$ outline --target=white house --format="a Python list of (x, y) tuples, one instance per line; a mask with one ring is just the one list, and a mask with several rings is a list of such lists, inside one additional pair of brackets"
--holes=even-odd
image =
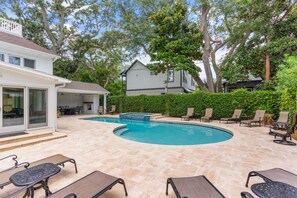
[[(132, 96), (144, 94), (147, 95), (156, 95), (165, 94), (167, 88), (167, 93), (189, 93), (194, 91), (196, 86), (196, 82), (192, 77), (187, 71), (177, 71), (173, 69), (169, 69), (167, 73), (162, 73), (156, 74), (155, 72), (148, 69), (145, 64), (138, 60), (135, 60), (130, 67), (121, 73), (122, 77), (126, 82), (126, 86), (127, 87), (123, 88), (128, 96)], [(166, 89), (166, 80), (168, 84)]]
[[(73, 102), (69, 98), (80, 94), (79, 100), (75, 100), (75, 106), (79, 105), (84, 105), (84, 102), (88, 102), (88, 108), (85, 112), (96, 113), (99, 105), (99, 95), (104, 95), (104, 105), (106, 108), (106, 97), (107, 91), (98, 85), (88, 83), (72, 82), (66, 79), (58, 77), (53, 75), (53, 63), (59, 56), (40, 46), (22, 37), (22, 26), (14, 22), (0, 18), (0, 134), (9, 132), (22, 131), (34, 129), (47, 128), (54, 131), (56, 129), (57, 117), (57, 106), (61, 104), (69, 106), (74, 106)], [(62, 101), (57, 101), (57, 93), (64, 94), (69, 97)]]

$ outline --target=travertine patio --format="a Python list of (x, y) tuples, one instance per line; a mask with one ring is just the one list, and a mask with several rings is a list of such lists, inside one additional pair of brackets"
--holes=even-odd
[[(92, 121), (82, 120), (77, 116), (66, 116), (58, 119), (58, 126), (61, 131), (68, 134), (68, 137), (61, 139), (3, 152), (0, 157), (12, 154), (17, 154), (20, 161), (34, 161), (55, 154), (60, 153), (76, 159), (78, 166), (78, 174), (74, 174), (74, 169), (72, 164), (67, 164), (58, 175), (50, 178), (50, 188), (53, 192), (95, 170), (99, 170), (115, 176), (121, 177), (125, 180), (130, 198), (156, 198), (167, 197), (165, 194), (166, 178), (171, 177), (178, 177), (198, 175), (204, 174), (226, 197), (240, 197), (240, 191), (250, 191), (250, 188), (245, 187), (246, 178), (249, 171), (280, 167), (292, 172), (297, 173), (297, 147), (291, 147), (280, 145), (273, 143), (273, 136), (268, 136), (268, 127), (239, 127), (239, 124), (225, 124), (214, 121), (210, 123), (202, 123), (223, 127), (233, 132), (234, 136), (231, 140), (214, 144), (191, 146), (170, 146), (154, 145), (135, 142), (123, 139), (118, 137), (113, 134), (113, 130), (119, 124), (105, 123)], [(124, 197), (124, 192), (121, 185), (116, 185), (113, 189), (105, 193), (103, 197)], [(14, 187), (11, 184), (0, 191), (0, 197), (7, 195)], [(36, 197), (44, 197), (43, 190), (36, 190)], [(173, 121), (181, 121), (177, 118), (165, 118), (162, 120)], [(262, 181), (258, 178), (253, 178), (250, 184)], [(169, 198), (175, 196), (171, 188)], [(199, 123), (199, 121), (190, 121), (192, 122)]]

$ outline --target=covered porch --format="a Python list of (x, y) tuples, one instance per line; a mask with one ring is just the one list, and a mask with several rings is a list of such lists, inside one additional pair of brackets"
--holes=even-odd
[(58, 87), (57, 100), (57, 105), (58, 109), (61, 113), (61, 115), (87, 114), (94, 114), (98, 112), (99, 106), (103, 106), (104, 112), (106, 112), (107, 101), (106, 98), (109, 92), (97, 84), (73, 81), (67, 84), (63, 87)]

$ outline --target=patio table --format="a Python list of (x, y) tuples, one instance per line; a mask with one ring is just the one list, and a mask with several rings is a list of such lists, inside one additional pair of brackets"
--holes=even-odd
[(20, 187), (24, 187), (18, 191), (14, 192), (11, 196), (18, 194), (22, 190), (26, 189), (26, 193), (25, 193), (24, 197), (28, 195), (32, 198), (34, 197), (34, 186), (37, 184), (41, 184), (41, 186), (45, 191), (45, 195), (46, 197), (50, 195), (51, 193), (48, 186), (48, 181), (50, 177), (59, 173), (61, 169), (61, 168), (54, 164), (50, 163), (44, 163), (21, 171), (14, 174), (10, 177), (10, 181), (16, 186)]
[(288, 184), (280, 182), (266, 182), (264, 183), (258, 183), (251, 186), (252, 191), (259, 197), (262, 198), (296, 198), (297, 196), (297, 188)]

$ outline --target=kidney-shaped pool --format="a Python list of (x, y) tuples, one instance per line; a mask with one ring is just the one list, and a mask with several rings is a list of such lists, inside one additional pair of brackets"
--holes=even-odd
[(144, 121), (127, 120), (123, 119), (104, 117), (93, 117), (91, 118), (84, 118), (87, 120), (124, 124), (128, 126), (114, 130), (114, 134), (122, 138), (134, 141), (146, 143), (168, 145), (191, 145), (206, 144), (220, 142), (228, 140), (232, 138), (233, 134), (225, 130), (212, 127), (193, 124), (171, 123), (166, 122)]

